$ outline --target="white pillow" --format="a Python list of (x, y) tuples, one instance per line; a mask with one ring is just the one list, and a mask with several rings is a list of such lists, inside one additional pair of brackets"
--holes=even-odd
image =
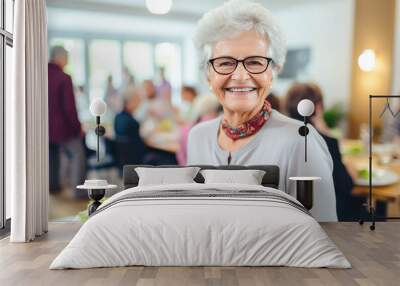
[(242, 184), (257, 185), (261, 185), (264, 176), (266, 172), (261, 170), (225, 170), (207, 169), (200, 172), (204, 178), (206, 183), (229, 183)]
[(174, 184), (195, 183), (194, 179), (201, 168), (197, 167), (193, 167), (171, 168), (154, 168), (138, 167), (134, 169), (138, 175), (139, 179), (138, 186), (155, 185)]

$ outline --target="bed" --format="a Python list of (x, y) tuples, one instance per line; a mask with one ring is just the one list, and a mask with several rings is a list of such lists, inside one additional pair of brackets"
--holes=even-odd
[(112, 267), (136, 265), (153, 266), (274, 266), (351, 268), (350, 264), (344, 256), (306, 209), (296, 199), (277, 189), (279, 182), (279, 168), (275, 166), (197, 166), (202, 170), (218, 169), (223, 170), (265, 170), (260, 185), (229, 183), (204, 183), (204, 178), (199, 172), (192, 183), (148, 185), (138, 185), (139, 177), (136, 171), (138, 166), (125, 166), (123, 172), (124, 190), (107, 199), (81, 228), (72, 240), (50, 265), (50, 269)]

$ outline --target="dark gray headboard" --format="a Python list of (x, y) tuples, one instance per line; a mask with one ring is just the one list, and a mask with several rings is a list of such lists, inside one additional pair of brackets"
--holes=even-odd
[[(191, 165), (196, 166), (202, 169), (216, 169), (227, 170), (254, 169), (267, 171), (263, 178), (262, 183), (263, 186), (275, 188), (277, 189), (279, 185), (279, 167), (275, 165), (261, 165), (241, 166), (235, 165), (223, 166), (201, 165)], [(123, 179), (124, 189), (135, 187), (138, 185), (139, 178), (135, 170), (136, 167), (163, 168), (169, 168), (173, 167), (176, 168), (185, 166), (167, 165), (161, 165), (157, 166), (147, 165), (125, 165), (123, 169)], [(193, 179), (198, 183), (204, 183), (204, 179), (200, 173)]]

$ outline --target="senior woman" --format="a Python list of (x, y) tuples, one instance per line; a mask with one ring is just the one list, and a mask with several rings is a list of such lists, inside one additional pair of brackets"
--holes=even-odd
[(286, 51), (284, 38), (275, 20), (269, 11), (261, 5), (253, 2), (232, 0), (206, 13), (199, 22), (195, 34), (195, 43), (201, 56), (201, 66), (205, 73), (211, 89), (223, 107), (223, 115), (213, 120), (198, 124), (191, 130), (188, 141), (188, 164), (241, 165), (274, 164), (280, 167), (280, 189), (295, 196), (296, 183), (288, 179), (292, 176), (318, 176), (323, 179), (315, 183), (314, 205), (311, 212), (318, 221), (337, 221), (335, 195), (332, 177), (332, 160), (325, 142), (312, 126), (309, 126), (310, 132), (308, 136), (308, 162), (304, 163), (304, 138), (298, 135), (298, 130), (302, 123), (287, 117), (277, 111), (272, 109), (267, 99), (274, 77), (284, 64)]

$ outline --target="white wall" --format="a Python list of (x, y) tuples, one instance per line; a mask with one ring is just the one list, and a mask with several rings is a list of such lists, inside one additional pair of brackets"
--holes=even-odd
[[(317, 3), (311, 3), (295, 7), (275, 13), (275, 14), (286, 34), (289, 48), (306, 47), (311, 47), (311, 62), (309, 74), (302, 76), (300, 80), (310, 80), (314, 81), (321, 86), (325, 96), (324, 100), (327, 107), (336, 102), (342, 102), (346, 110), (350, 97), (351, 66), (353, 29), (354, 9), (354, 1), (350, 0), (338, 0), (334, 1), (321, 1)], [(291, 82), (286, 80), (278, 80), (273, 87), (280, 95), (285, 93)]]

